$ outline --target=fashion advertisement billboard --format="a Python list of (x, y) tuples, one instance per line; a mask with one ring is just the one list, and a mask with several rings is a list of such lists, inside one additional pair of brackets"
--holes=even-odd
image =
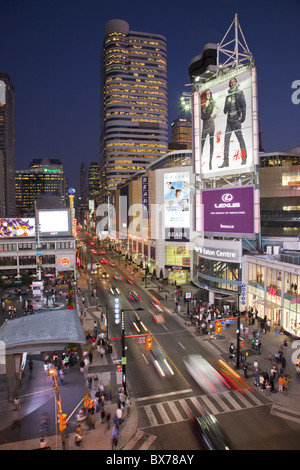
[(228, 189), (202, 190), (202, 200), (204, 220), (204, 233), (211, 234), (243, 236), (249, 237), (254, 236), (255, 231), (254, 222), (254, 186), (247, 186)]
[(190, 199), (189, 176), (189, 172), (179, 171), (181, 172), (164, 173), (164, 208), (165, 230), (165, 240), (168, 241), (172, 240), (177, 241), (189, 241), (190, 213)]
[(19, 237), (35, 237), (36, 233), (35, 232), (35, 218), (13, 218), (15, 219), (2, 218), (0, 221), (0, 238)]
[(201, 85), (194, 95), (194, 148), (195, 168), (202, 178), (252, 172), (256, 163), (256, 127), (254, 123), (256, 93), (253, 89), (256, 78), (253, 81), (253, 73), (256, 77), (255, 69), (244, 68), (237, 70), (230, 70), (223, 75), (219, 75), (213, 79)]

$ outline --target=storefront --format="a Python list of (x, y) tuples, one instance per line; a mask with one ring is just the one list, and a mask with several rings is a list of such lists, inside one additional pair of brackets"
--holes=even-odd
[(273, 325), (281, 326), (288, 332), (294, 335), (300, 336), (300, 299), (298, 286), (300, 279), (300, 266), (292, 265), (275, 260), (271, 261), (265, 257), (261, 257), (253, 258), (246, 256), (245, 274), (249, 278), (244, 280), (248, 286), (247, 293), (247, 299), (248, 305), (256, 308), (260, 317), (266, 316)]

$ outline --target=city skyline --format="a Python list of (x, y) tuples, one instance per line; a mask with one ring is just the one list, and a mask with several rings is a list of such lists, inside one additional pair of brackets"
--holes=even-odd
[(79, 194), (80, 164), (85, 161), (88, 166), (94, 161), (99, 162), (100, 115), (99, 110), (100, 86), (100, 58), (106, 21), (117, 18), (127, 21), (133, 31), (151, 32), (165, 36), (167, 40), (169, 131), (173, 120), (180, 117), (180, 96), (185, 91), (190, 91), (188, 71), (189, 64), (193, 57), (201, 53), (204, 44), (220, 42), (237, 12), (242, 29), (258, 70), (258, 94), (263, 146), (267, 152), (283, 151), (300, 145), (297, 135), (300, 105), (292, 101), (293, 83), (299, 79), (296, 58), (300, 33), (297, 28), (300, 6), (296, 1), (265, 1), (263, 5), (256, 0), (247, 6), (238, 1), (212, 2), (204, 9), (194, 1), (188, 2), (182, 10), (182, 2), (166, 2), (162, 5), (155, 1), (146, 15), (138, 2), (134, 1), (125, 5), (119, 1), (110, 7), (94, 1), (39, 2), (34, 0), (24, 3), (20, 1), (9, 2), (1, 0), (1, 9), (4, 21), (0, 36), (4, 45), (0, 65), (0, 70), (9, 74), (15, 89), (16, 153), (16, 169), (26, 169), (33, 158), (59, 158), (63, 163), (69, 184)]

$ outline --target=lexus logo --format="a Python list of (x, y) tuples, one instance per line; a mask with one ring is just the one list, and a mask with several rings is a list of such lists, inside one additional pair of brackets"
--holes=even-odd
[(224, 202), (231, 202), (233, 199), (233, 195), (230, 193), (225, 193), (224, 195), (223, 193), (222, 200)]

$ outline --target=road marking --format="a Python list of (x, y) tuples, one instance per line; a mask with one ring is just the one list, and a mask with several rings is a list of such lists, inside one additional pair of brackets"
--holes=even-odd
[(185, 351), (185, 347), (179, 342), (178, 343)]
[(160, 394), (143, 397), (135, 398), (135, 401), (142, 401), (146, 400), (153, 399), (170, 396), (179, 394), (192, 392), (192, 389), (187, 389), (183, 390), (175, 391), (172, 392)]

